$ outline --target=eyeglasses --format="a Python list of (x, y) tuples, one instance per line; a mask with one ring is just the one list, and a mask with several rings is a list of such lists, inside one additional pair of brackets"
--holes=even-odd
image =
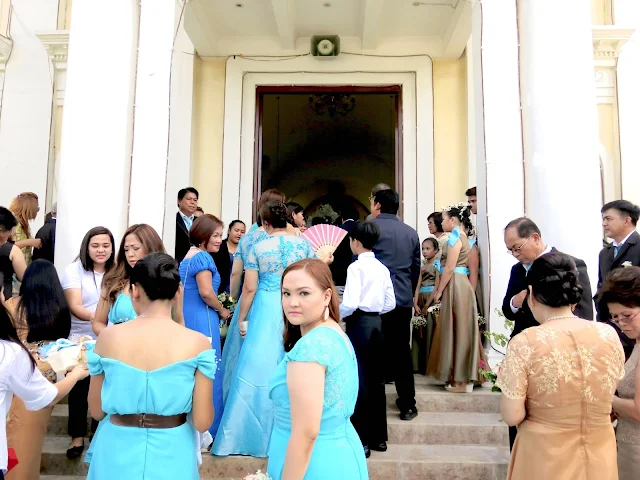
[(531, 236), (528, 236), (523, 243), (516, 247), (511, 248), (507, 248), (509, 254), (514, 255), (522, 250), (522, 249), (531, 238)]
[(640, 311), (636, 311), (635, 313), (629, 316), (627, 316), (619, 315), (611, 318), (612, 322), (616, 324), (617, 325), (624, 324), (628, 324), (632, 322), (638, 315)]

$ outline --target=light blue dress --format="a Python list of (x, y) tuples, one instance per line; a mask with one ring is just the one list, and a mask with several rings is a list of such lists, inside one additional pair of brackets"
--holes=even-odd
[(92, 441), (92, 457), (87, 480), (142, 480), (177, 479), (194, 480), (199, 478), (196, 451), (196, 431), (190, 422), (175, 428), (157, 429), (115, 426), (109, 419), (110, 414), (142, 414), (173, 415), (191, 412), (196, 369), (212, 380), (215, 376), (216, 359), (214, 350), (208, 350), (191, 359), (177, 362), (149, 372), (138, 369), (114, 359), (104, 358), (92, 352), (88, 353), (88, 364), (91, 375), (105, 374), (102, 390), (102, 407), (107, 416), (101, 423), (100, 433)]
[[(207, 252), (201, 251), (189, 258), (185, 258), (181, 263), (179, 269), (181, 281), (184, 287), (183, 308), (183, 314), (186, 328), (199, 332), (210, 338), (212, 347), (215, 352), (220, 352), (220, 320), (217, 312), (206, 304), (200, 295), (197, 284), (196, 275), (202, 271), (209, 270), (212, 275), (212, 289), (217, 292), (221, 279), (211, 255)], [(218, 369), (213, 386), (213, 401), (215, 412), (214, 422), (209, 430), (214, 437), (219, 425), (223, 410), (222, 389), (223, 378)], [(220, 358), (216, 357), (218, 363)]]
[(282, 275), (287, 266), (299, 260), (316, 256), (306, 239), (290, 235), (270, 237), (254, 245), (248, 255), (245, 269), (258, 271), (258, 288), (247, 318), (249, 324), (248, 331), (238, 358), (236, 372), (231, 384), (221, 424), (216, 436), (212, 451), (216, 455), (248, 455), (256, 457), (266, 457), (268, 444), (273, 424), (273, 406), (269, 396), (268, 383), (273, 372), (283, 357), (283, 319), (280, 286)]
[(124, 323), (125, 322), (134, 319), (138, 316), (133, 307), (131, 297), (123, 293), (119, 293), (116, 297), (114, 304), (111, 307), (108, 314), (108, 321), (114, 324)]
[(363, 447), (358, 435), (350, 420), (355, 408), (358, 391), (358, 367), (353, 347), (348, 338), (330, 327), (318, 326), (302, 337), (279, 365), (273, 375), (269, 385), (270, 395), (275, 407), (275, 422), (268, 452), (269, 459), (268, 468), (268, 475), (275, 480), (282, 476), (288, 443), (291, 435), (291, 419), (289, 394), (287, 387), (287, 366), (289, 362), (314, 362), (326, 367), (323, 408), (319, 433), (314, 445), (309, 465), (303, 480), (368, 480), (369, 477)]
[[(240, 310), (241, 295), (235, 308), (233, 317), (228, 329), (222, 354), (221, 374), (223, 381), (223, 402), (226, 404), (228, 393), (234, 376), (238, 358), (243, 343), (243, 339), (239, 331), (238, 318)], [(253, 246), (263, 240), (270, 237), (264, 230), (254, 230), (241, 238), (236, 251), (234, 255), (234, 259), (239, 258), (246, 268), (247, 256)]]

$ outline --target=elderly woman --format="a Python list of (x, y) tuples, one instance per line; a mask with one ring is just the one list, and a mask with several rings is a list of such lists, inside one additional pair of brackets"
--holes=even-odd
[(502, 389), (501, 408), (502, 416), (509, 426), (518, 426), (518, 433), (513, 447), (508, 474), (510, 480), (568, 479), (575, 480), (618, 480), (615, 435), (610, 419), (612, 400), (619, 381), (624, 373), (624, 353), (617, 334), (611, 326), (602, 323), (588, 322), (573, 315), (572, 306), (580, 300), (582, 289), (578, 282), (578, 271), (572, 258), (557, 251), (542, 256), (533, 262), (527, 276), (528, 290), (527, 301), (533, 315), (540, 325), (526, 330), (515, 336), (511, 341), (496, 385)]
[(637, 479), (640, 471), (640, 390), (640, 382), (638, 378), (640, 374), (640, 368), (637, 368), (640, 361), (640, 348), (638, 344), (640, 337), (640, 267), (628, 267), (614, 270), (605, 281), (599, 292), (599, 302), (607, 307), (613, 322), (617, 324), (626, 336), (637, 341), (632, 353), (625, 365), (625, 372), (624, 377), (618, 386), (617, 394), (613, 399), (613, 410), (618, 419), (618, 423), (616, 435), (618, 450), (618, 468), (620, 480), (626, 480)]

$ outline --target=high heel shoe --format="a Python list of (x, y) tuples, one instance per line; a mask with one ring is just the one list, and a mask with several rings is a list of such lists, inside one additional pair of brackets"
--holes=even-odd
[(453, 385), (449, 385), (445, 386), (445, 390), (446, 390), (451, 393), (472, 393), (473, 391), (473, 383), (468, 383), (470, 384), (459, 384), (455, 386)]

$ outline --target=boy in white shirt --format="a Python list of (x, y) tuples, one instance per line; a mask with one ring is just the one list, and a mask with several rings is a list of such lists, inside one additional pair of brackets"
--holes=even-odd
[(349, 234), (351, 250), (359, 258), (348, 267), (346, 283), (340, 310), (341, 316), (346, 324), (346, 332), (352, 343), (358, 361), (359, 387), (357, 403), (351, 420), (362, 442), (366, 457), (370, 456), (370, 449), (383, 452), (387, 450), (387, 438), (386, 401), (384, 379), (384, 354), (381, 315), (394, 309), (396, 304), (394, 290), (389, 271), (375, 256), (372, 250), (380, 235), (379, 227), (373, 221), (358, 222)]

